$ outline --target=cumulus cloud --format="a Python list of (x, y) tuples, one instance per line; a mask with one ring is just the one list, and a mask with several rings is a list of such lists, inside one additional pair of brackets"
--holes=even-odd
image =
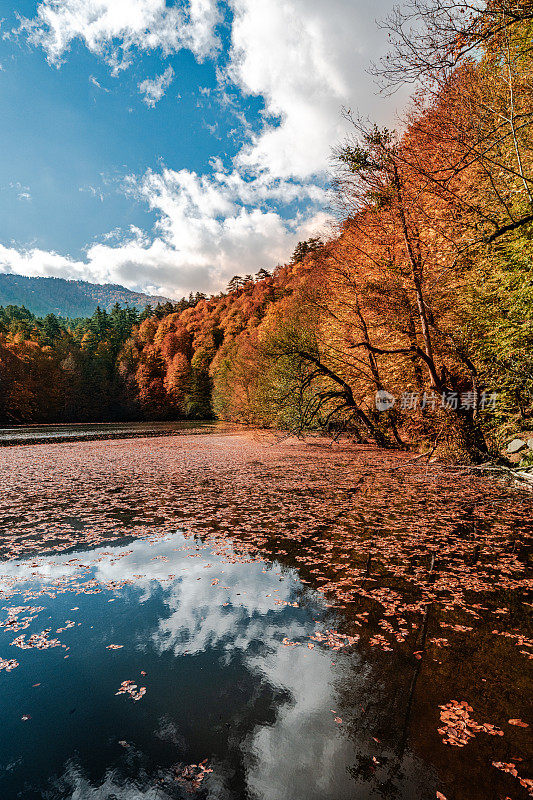
[[(331, 681), (338, 667), (333, 668), (327, 652), (318, 652), (317, 657), (309, 658), (304, 648), (281, 648), (275, 652), (252, 660), (252, 665), (263, 674), (271, 685), (282, 686), (290, 693), (291, 701), (278, 709), (275, 722), (268, 726), (257, 726), (248, 748), (252, 754), (246, 780), (253, 796), (260, 798), (274, 797), (278, 800), (293, 800), (297, 798), (319, 800), (332, 795), (340, 800), (354, 797), (354, 782), (346, 767), (353, 759), (353, 743), (343, 737), (332, 735), (332, 709), (338, 708), (338, 698)], [(354, 671), (355, 681), (360, 676)], [(365, 669), (361, 663), (361, 673)]]
[(174, 70), (169, 65), (161, 75), (157, 76), (153, 79), (146, 79), (138, 85), (139, 91), (144, 95), (143, 99), (147, 106), (151, 108), (155, 107), (156, 103), (163, 97), (167, 89), (171, 84), (174, 77)]
[(400, 98), (387, 101), (376, 98), (376, 87), (366, 71), (371, 60), (377, 57), (388, 44), (374, 21), (388, 14), (393, 5), (392, 0), (376, 0), (372, 3), (350, 0), (269, 0), (268, 4), (255, 0), (231, 0), (234, 14), (230, 63), (225, 75), (247, 95), (262, 96), (266, 106), (264, 127), (238, 155), (235, 163), (242, 169), (265, 170), (278, 177), (297, 176), (302, 178), (325, 170), (329, 167), (331, 148), (347, 134), (341, 111), (342, 107), (358, 108), (364, 113), (378, 116), (380, 123), (393, 116), (393, 108)]
[[(214, 56), (221, 45), (216, 35), (222, 7), (230, 11), (231, 41), (224, 68), (218, 64), (221, 84), (231, 85), (242, 97), (257, 96), (264, 99), (263, 122), (255, 133), (240, 109), (235, 108), (245, 143), (233, 159), (232, 170), (225, 170), (219, 160), (213, 160), (210, 171), (203, 175), (187, 170), (164, 169), (128, 179), (128, 189), (158, 215), (153, 233), (127, 232), (114, 247), (104, 238), (86, 249), (85, 260), (73, 260), (55, 253), (0, 247), (0, 269), (28, 274), (49, 274), (117, 282), (127, 286), (176, 296), (193, 290), (218, 291), (234, 273), (253, 272), (286, 260), (298, 240), (320, 232), (326, 221), (327, 195), (324, 189), (333, 146), (343, 139), (347, 131), (341, 107), (352, 107), (385, 122), (393, 117), (392, 107), (403, 98), (377, 101), (374, 83), (365, 71), (371, 59), (377, 57), (387, 44), (373, 20), (389, 13), (394, 0), (375, 0), (370, 14), (367, 0), (279, 0), (225, 0), (186, 0), (171, 6), (163, 0), (41, 0), (35, 18), (23, 21), (21, 28), (35, 44), (43, 47), (50, 62), (59, 66), (74, 39), (81, 39), (89, 50), (104, 59), (116, 73), (130, 63), (136, 51), (158, 50), (165, 56), (187, 47), (200, 59)], [(147, 106), (154, 107), (175, 75), (170, 65), (161, 75), (138, 84)]]
[[(133, 227), (113, 245), (106, 240), (87, 247), (85, 260), (75, 260), (57, 253), (36, 249), (23, 250), (0, 245), (0, 271), (32, 276), (48, 276), (83, 279), (99, 283), (118, 283), (133, 289), (177, 297), (195, 290), (212, 292), (222, 289), (235, 273), (252, 273), (285, 261), (298, 241), (326, 229), (328, 216), (320, 210), (328, 195), (320, 186), (289, 181), (274, 181), (261, 177), (248, 182), (237, 172), (217, 171), (208, 176), (185, 170), (177, 171), (166, 169), (159, 173), (148, 171), (140, 180), (130, 177), (127, 191), (135, 195), (157, 214), (158, 219), (153, 236)], [(285, 218), (278, 207), (298, 200), (311, 204), (308, 212)]]
[(166, 56), (183, 48), (190, 49), (200, 60), (214, 53), (219, 44), (215, 28), (220, 19), (216, 0), (189, 0), (185, 3), (167, 6), (166, 0), (43, 0), (39, 3), (35, 18), (21, 20), (19, 31), (27, 35), (31, 43), (44, 49), (49, 63), (60, 66), (74, 39), (81, 39), (91, 52), (103, 58), (116, 73), (130, 65), (134, 50), (151, 51), (158, 49)]

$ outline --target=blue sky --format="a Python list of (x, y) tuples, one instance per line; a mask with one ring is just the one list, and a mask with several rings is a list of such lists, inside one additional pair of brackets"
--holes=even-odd
[(233, 274), (251, 272), (287, 260), (297, 240), (327, 229), (330, 150), (346, 134), (340, 110), (346, 105), (389, 123), (397, 100), (381, 99), (364, 68), (386, 45), (373, 20), (391, 9), (388, 0), (371, 5), (364, 0), (237, 0), (185, 0), (175, 3), (158, 0), (49, 0), (10, 3), (0, 0), (0, 106), (2, 119), (0, 157), (0, 271), (118, 282), (131, 287), (178, 296), (191, 290), (218, 291)]

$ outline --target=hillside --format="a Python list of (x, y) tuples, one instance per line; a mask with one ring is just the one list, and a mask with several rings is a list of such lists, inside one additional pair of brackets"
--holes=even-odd
[(147, 304), (154, 305), (166, 302), (168, 298), (148, 295), (132, 291), (120, 285), (110, 284), (100, 285), (78, 280), (68, 280), (60, 278), (36, 277), (27, 277), (14, 274), (0, 274), (0, 306), (14, 305), (24, 306), (34, 314), (41, 316), (51, 313), (64, 317), (74, 318), (91, 316), (98, 306), (108, 311), (117, 303), (143, 309)]

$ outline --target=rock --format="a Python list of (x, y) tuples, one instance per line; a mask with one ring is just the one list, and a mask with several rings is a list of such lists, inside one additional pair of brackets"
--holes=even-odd
[(519, 465), (522, 460), (522, 456), (518, 453), (514, 453), (510, 454), (507, 454), (507, 458), (512, 464)]
[(530, 449), (528, 450), (533, 450), (533, 438), (531, 438), (527, 440), (527, 447)]
[(533, 475), (530, 473), (523, 471), (517, 471), (516, 474), (523, 480), (532, 485), (533, 485)]
[(526, 447), (526, 442), (521, 439), (516, 438), (509, 443), (507, 447), (507, 452), (511, 454), (518, 453)]

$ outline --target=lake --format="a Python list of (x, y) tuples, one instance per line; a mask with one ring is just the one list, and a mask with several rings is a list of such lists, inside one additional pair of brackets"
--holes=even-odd
[(166, 436), (189, 432), (207, 432), (211, 430), (231, 427), (208, 421), (200, 422), (180, 421), (176, 422), (166, 421), (149, 422), (73, 423), (66, 424), (24, 425), (6, 428), (0, 428), (0, 446), (19, 444), (73, 441), (131, 438), (146, 436)]
[(472, 800), (528, 797), (531, 762), (530, 666), (532, 657), (530, 580), (531, 494), (454, 468), (411, 465), (407, 456), (358, 445), (299, 440), (215, 426), (199, 433), (181, 428), (180, 435), (31, 444), (1, 448), (0, 677), (3, 705), (0, 745), (0, 798), (159, 800), (185, 797), (263, 800), (374, 798)]

